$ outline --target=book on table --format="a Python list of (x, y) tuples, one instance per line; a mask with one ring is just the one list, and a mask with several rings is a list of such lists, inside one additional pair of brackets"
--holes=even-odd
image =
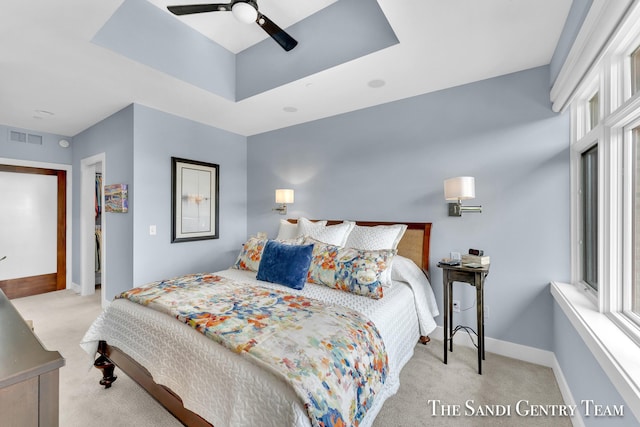
[(461, 257), (462, 264), (474, 264), (489, 265), (490, 263), (490, 257), (487, 255), (483, 255), (481, 256), (465, 254)]

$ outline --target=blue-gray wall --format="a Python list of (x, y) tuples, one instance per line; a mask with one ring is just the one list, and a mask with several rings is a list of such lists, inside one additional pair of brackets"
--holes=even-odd
[(237, 100), (241, 100), (328, 69), (397, 44), (398, 40), (377, 1), (341, 0), (330, 5), (287, 28), (287, 33), (300, 42), (293, 50), (286, 52), (270, 38), (264, 40), (236, 54)]
[[(182, 274), (196, 272), (212, 272), (228, 268), (235, 260), (242, 244), (246, 239), (246, 175), (246, 137), (184, 119), (139, 105), (135, 105), (135, 123), (134, 166), (135, 196), (136, 208), (134, 216), (133, 240), (134, 258), (133, 284), (137, 285)], [(219, 239), (177, 243), (171, 243), (171, 156), (218, 164), (220, 168), (219, 217)], [(149, 225), (157, 225), (157, 236), (149, 236)]]
[[(131, 105), (74, 137), (74, 178), (73, 259), (73, 281), (80, 284), (80, 160), (104, 152), (105, 156), (107, 184), (124, 183), (129, 185), (129, 213), (104, 213), (106, 224), (106, 299), (110, 300), (120, 292), (145, 283), (190, 272), (216, 271), (229, 267), (235, 259), (242, 243), (246, 238), (246, 141), (244, 137), (139, 105)], [(220, 238), (195, 242), (171, 243), (171, 156), (220, 164)], [(157, 225), (157, 235), (149, 236), (149, 225)]]
[[(485, 332), (489, 337), (553, 351), (552, 326), (552, 298), (547, 287), (551, 280), (568, 280), (570, 260), (569, 228), (569, 114), (559, 115), (551, 111), (548, 92), (549, 67), (541, 67), (254, 136), (248, 138), (248, 232), (266, 231), (272, 236), (276, 233), (280, 216), (272, 211), (275, 188), (295, 188), (295, 202), (290, 208), (290, 217), (433, 222), (431, 246), (433, 288), (440, 302), (442, 274), (435, 266), (435, 261), (455, 250), (465, 252), (470, 248), (484, 249), (493, 259), (484, 302), (491, 309)], [(483, 204), (483, 213), (448, 218), (443, 192), (443, 179), (468, 174), (476, 178), (476, 199), (467, 204)], [(474, 305), (472, 287), (458, 285), (453, 294), (464, 307)], [(474, 324), (474, 315), (468, 314), (467, 324)]]
[[(570, 388), (575, 402), (579, 407), (578, 411), (582, 414), (585, 426), (597, 426), (636, 427), (640, 424), (622, 398), (565, 314), (558, 304), (554, 302), (554, 331), (553, 335), (555, 355), (566, 381)], [(584, 406), (580, 403), (584, 400), (590, 400), (600, 405), (607, 405), (613, 411), (613, 404), (617, 407), (624, 406), (624, 417), (603, 417), (585, 416)]]
[(236, 64), (234, 55), (216, 43), (159, 8), (144, 0), (125, 0), (93, 38), (92, 42), (105, 48), (110, 49), (135, 61), (164, 72), (196, 86), (231, 100), (235, 100)]
[[(0, 158), (6, 158), (29, 161), (51, 163), (69, 165), (72, 163), (72, 156), (73, 140), (71, 137), (23, 129), (0, 124)], [(10, 141), (9, 136), (10, 131), (15, 131), (33, 134), (42, 136), (42, 145)], [(72, 144), (67, 148), (60, 147), (58, 143), (62, 139), (66, 139)]]
[(74, 137), (73, 162), (73, 215), (72, 244), (73, 258), (72, 281), (77, 284), (81, 284), (80, 266), (80, 251), (81, 223), (80, 219), (81, 185), (81, 160), (105, 152), (106, 171), (104, 184), (128, 184), (128, 213), (115, 213), (103, 212), (106, 232), (105, 261), (102, 266), (107, 273), (106, 299), (111, 300), (117, 293), (132, 287), (133, 271), (133, 218), (136, 208), (135, 196), (136, 192), (133, 171), (133, 147), (134, 143), (133, 122), (133, 106), (131, 105), (96, 124)]

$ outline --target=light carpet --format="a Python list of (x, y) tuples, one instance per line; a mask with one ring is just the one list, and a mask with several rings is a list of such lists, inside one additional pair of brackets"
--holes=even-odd
[[(425, 346), (417, 344), (414, 356), (401, 372), (401, 386), (398, 393), (386, 401), (373, 427), (451, 426), (571, 426), (570, 417), (538, 417), (521, 415), (533, 405), (551, 405), (564, 404), (552, 369), (488, 353), (483, 366), (483, 375), (477, 375), (477, 354), (474, 349), (457, 346), (450, 355), (447, 366), (442, 363), (442, 341), (433, 341)], [(60, 371), (60, 427), (89, 426), (94, 427), (135, 426), (172, 427), (182, 425), (133, 381), (116, 368), (118, 379), (110, 389), (105, 389), (98, 384), (102, 374), (91, 366), (91, 358), (80, 348), (79, 343), (91, 323), (101, 312), (99, 291), (93, 296), (81, 297), (68, 290), (11, 300), (23, 317), (33, 321), (35, 332), (47, 349), (60, 351), (67, 363)], [(500, 415), (508, 409), (511, 415), (498, 416), (479, 416), (479, 407), (485, 415), (491, 410)], [(454, 415), (457, 407), (460, 415)]]

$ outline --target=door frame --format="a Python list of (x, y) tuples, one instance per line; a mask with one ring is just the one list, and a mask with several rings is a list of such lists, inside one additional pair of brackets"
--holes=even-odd
[[(65, 243), (66, 267), (64, 284), (66, 289), (73, 289), (71, 280), (72, 276), (72, 188), (72, 165), (32, 161), (4, 158), (0, 157), (0, 164), (22, 167), (27, 167), (65, 171), (66, 175), (66, 230)], [(58, 269), (62, 266), (58, 265)]]
[[(95, 293), (95, 174), (99, 164), (104, 184), (106, 181), (106, 156), (104, 152), (81, 159), (80, 166), (80, 242), (80, 296), (91, 295)], [(106, 299), (107, 289), (106, 259), (107, 255), (106, 246), (107, 237), (105, 215), (104, 210), (101, 215), (101, 225), (102, 235), (100, 260), (101, 264), (101, 307), (105, 307), (109, 304)], [(102, 191), (101, 206), (104, 206), (104, 191)]]

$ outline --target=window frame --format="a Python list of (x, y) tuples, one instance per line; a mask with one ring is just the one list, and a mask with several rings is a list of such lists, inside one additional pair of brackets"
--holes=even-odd
[[(632, 312), (633, 286), (634, 277), (633, 262), (633, 242), (634, 220), (633, 216), (634, 194), (634, 143), (638, 144), (640, 150), (640, 103), (636, 109), (637, 115), (634, 119), (626, 116), (627, 122), (622, 128), (622, 136), (623, 140), (621, 166), (627, 173), (622, 174), (622, 192), (623, 196), (622, 215), (622, 254), (620, 298), (611, 311), (614, 321), (640, 345), (640, 314)], [(639, 141), (634, 141), (633, 131), (637, 129)], [(635, 286), (640, 286), (640, 283)]]
[(624, 99), (628, 99), (640, 93), (640, 82), (637, 83), (638, 87), (633, 88), (636, 84), (634, 81), (634, 71), (638, 74), (640, 74), (640, 64), (636, 70), (632, 64), (631, 56), (636, 53), (640, 56), (640, 36), (630, 43), (629, 42), (630, 47), (626, 49), (623, 54), (625, 56), (624, 63), (624, 74), (623, 78), (626, 84), (625, 90)]
[(596, 200), (599, 198), (599, 172), (598, 168), (599, 162), (599, 145), (597, 140), (596, 142), (580, 152), (580, 173), (579, 208), (581, 217), (580, 226), (580, 273), (579, 275), (581, 283), (589, 287), (589, 291), (594, 295), (598, 293), (599, 287), (599, 279), (598, 275), (600, 254), (598, 253), (600, 245), (598, 245), (598, 230), (600, 230), (598, 210), (599, 204), (596, 207), (596, 231), (595, 235), (596, 243), (595, 259), (591, 261), (595, 263), (596, 272), (595, 285), (588, 281), (586, 252), (587, 254), (587, 220), (586, 216), (587, 212), (586, 205), (587, 189), (585, 188), (586, 184), (587, 171), (585, 169), (585, 157), (590, 151), (595, 150), (596, 170), (595, 192)]
[[(639, 327), (624, 313), (623, 293), (624, 266), (628, 266), (632, 256), (621, 235), (628, 223), (629, 215), (623, 216), (622, 197), (628, 198), (629, 185), (622, 178), (623, 159), (629, 159), (627, 144), (630, 128), (640, 116), (640, 92), (631, 95), (630, 55), (640, 44), (640, 0), (613, 2), (605, 0), (594, 0), (581, 29), (552, 87), (550, 95), (554, 112), (569, 108), (571, 112), (571, 140), (570, 145), (571, 191), (571, 283), (551, 282), (551, 291), (555, 302), (577, 332), (636, 418), (640, 419), (640, 357)], [(594, 143), (598, 143), (598, 192), (599, 293), (589, 293), (580, 282), (580, 226), (579, 167), (580, 153)], [(600, 124), (590, 131), (586, 125), (586, 103), (598, 85), (600, 89)], [(582, 351), (577, 349), (574, 357), (580, 357)]]
[[(601, 115), (601, 110), (600, 91), (598, 90), (589, 97), (586, 105), (587, 115), (588, 131), (592, 130), (596, 128), (600, 122), (602, 114)], [(594, 100), (595, 100), (596, 111), (593, 110)]]
[[(602, 262), (604, 253), (602, 245), (603, 240), (603, 205), (600, 201), (603, 193), (603, 151), (601, 142), (603, 138), (603, 93), (607, 93), (603, 87), (601, 76), (597, 74), (583, 85), (582, 94), (571, 103), (572, 122), (571, 127), (571, 154), (570, 165), (571, 169), (572, 231), (571, 257), (572, 261), (572, 281), (601, 311), (602, 307), (600, 296), (602, 292), (603, 280), (603, 273)], [(598, 147), (598, 243), (597, 264), (598, 278), (598, 290), (592, 287), (581, 278), (584, 267), (584, 262), (582, 258), (583, 244), (584, 217), (582, 208), (584, 197), (584, 190), (582, 186), (582, 155), (594, 146)], [(591, 114), (590, 101), (597, 92), (599, 96), (599, 120), (595, 127), (591, 127)]]
[[(631, 232), (632, 228), (632, 162), (633, 130), (640, 125), (640, 92), (631, 95), (630, 52), (635, 51), (632, 40), (626, 46), (601, 60), (592, 72), (591, 79), (578, 90), (579, 95), (571, 102), (572, 118), (571, 163), (572, 173), (572, 283), (585, 293), (601, 313), (606, 315), (640, 346), (640, 315), (631, 312), (632, 267), (633, 257)], [(582, 154), (595, 145), (598, 147), (598, 290), (596, 291), (582, 279), (584, 262), (582, 241), (584, 220), (582, 209), (583, 198), (582, 177)], [(597, 125), (591, 129), (591, 99), (599, 92), (600, 119)]]

